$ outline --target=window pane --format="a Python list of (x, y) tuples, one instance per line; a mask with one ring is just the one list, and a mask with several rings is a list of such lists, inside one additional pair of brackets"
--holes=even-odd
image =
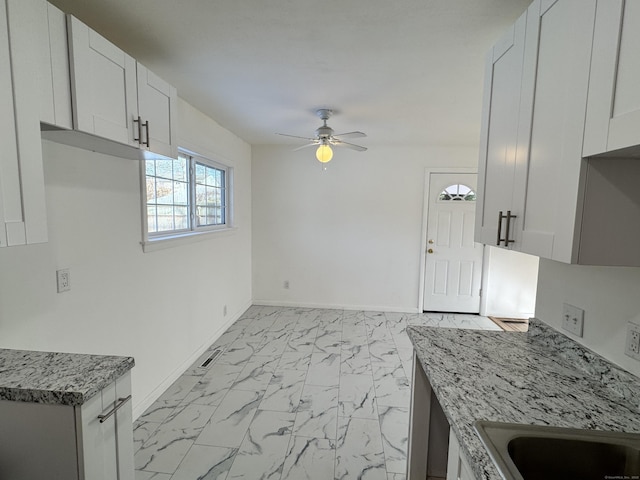
[(205, 183), (205, 172), (206, 170), (204, 165), (197, 163), (196, 164), (196, 177), (195, 179), (196, 183), (203, 184)]
[(156, 182), (154, 177), (146, 176), (146, 196), (148, 204), (156, 204)]
[(156, 176), (164, 178), (169, 179), (173, 178), (173, 165), (174, 161), (170, 159), (160, 159), (156, 161)]
[(157, 198), (156, 203), (161, 204), (173, 204), (173, 182), (169, 180), (159, 179), (156, 182), (156, 192)]
[(152, 233), (157, 232), (156, 206), (148, 206), (147, 208), (148, 228), (148, 232)]
[(175, 205), (188, 205), (188, 184), (181, 182), (173, 182), (173, 191), (174, 201), (173, 199)]
[(157, 206), (157, 231), (169, 231), (174, 229), (173, 210), (173, 206)]
[(196, 205), (201, 206), (206, 205), (206, 187), (202, 185), (196, 185)]
[(183, 157), (179, 157), (178, 160), (174, 161), (174, 165), (173, 178), (176, 180), (187, 181), (188, 179), (187, 159)]
[(146, 175), (155, 176), (155, 170), (156, 172), (155, 165), (155, 161), (153, 160), (146, 160), (145, 163), (145, 167)]
[(174, 209), (175, 227), (176, 230), (183, 230), (188, 229), (189, 222), (188, 221), (188, 207), (180, 207), (176, 206)]

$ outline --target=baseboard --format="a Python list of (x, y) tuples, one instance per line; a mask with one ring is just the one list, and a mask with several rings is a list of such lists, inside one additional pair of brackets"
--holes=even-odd
[(391, 307), (387, 306), (365, 305), (331, 304), (325, 304), (301, 302), (277, 301), (255, 299), (252, 305), (269, 306), (277, 306), (297, 308), (308, 308), (331, 309), (352, 310), (361, 311), (382, 312), (405, 313), (420, 313), (419, 309), (415, 307)]
[(149, 394), (143, 399), (139, 401), (134, 401), (133, 408), (133, 419), (135, 420), (139, 417), (180, 377), (230, 326), (253, 304), (250, 300), (242, 307), (238, 311), (233, 314), (206, 340), (181, 364), (175, 369)]

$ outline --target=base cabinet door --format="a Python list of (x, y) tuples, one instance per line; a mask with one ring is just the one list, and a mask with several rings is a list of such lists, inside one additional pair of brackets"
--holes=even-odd
[(86, 403), (80, 411), (81, 432), (82, 438), (79, 455), (85, 480), (97, 479), (102, 480), (133, 480), (134, 471), (133, 460), (133, 444), (130, 375), (127, 374), (105, 388)]
[(459, 443), (453, 429), (450, 429), (449, 436), (449, 444), (447, 470), (446, 480), (474, 480), (475, 477), (467, 460), (463, 452), (461, 451)]
[(73, 117), (75, 129), (124, 144), (138, 146), (138, 142), (134, 138), (134, 129), (133, 120), (138, 114), (137, 104), (136, 61), (131, 57), (73, 16), (68, 16), (71, 79), (73, 103)]
[(590, 76), (589, 94), (583, 150), (584, 157), (619, 150), (640, 145), (640, 65), (640, 2), (633, 0), (609, 0), (598, 4), (594, 36), (592, 66)]

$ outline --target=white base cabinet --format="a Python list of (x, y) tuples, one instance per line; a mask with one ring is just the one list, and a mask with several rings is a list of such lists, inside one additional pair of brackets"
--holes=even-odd
[(0, 421), (3, 433), (0, 437), (0, 478), (15, 480), (47, 479), (52, 480), (134, 480), (131, 392), (131, 381), (129, 372), (90, 399), (83, 406), (54, 405), (4, 400), (0, 401)]

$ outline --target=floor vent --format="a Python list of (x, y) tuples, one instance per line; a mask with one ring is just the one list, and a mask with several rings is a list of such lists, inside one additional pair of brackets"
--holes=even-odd
[(210, 356), (202, 363), (200, 367), (206, 367), (211, 363), (216, 360), (218, 356), (222, 353), (222, 349), (218, 349), (213, 352), (211, 356)]

